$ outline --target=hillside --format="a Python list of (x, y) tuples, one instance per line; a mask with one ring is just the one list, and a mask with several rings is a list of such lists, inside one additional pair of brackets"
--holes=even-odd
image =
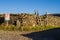
[[(16, 26), (20, 26), (18, 27), (23, 26), (34, 26), (39, 25), (40, 26), (44, 25), (45, 27), (45, 25), (52, 26), (60, 26), (60, 14), (49, 14), (40, 16), (35, 14), (10, 14), (10, 19), (9, 24), (15, 25)], [(5, 23), (4, 18), (4, 14), (0, 14), (0, 25), (4, 23)]]

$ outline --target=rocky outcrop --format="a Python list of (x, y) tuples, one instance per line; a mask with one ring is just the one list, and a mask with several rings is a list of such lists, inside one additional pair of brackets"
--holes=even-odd
[[(47, 26), (45, 25), (50, 26), (60, 26), (60, 15), (59, 17), (60, 13), (59, 15), (53, 14), (49, 14), (40, 16), (35, 14), (10, 14), (10, 22), (9, 23), (14, 25), (18, 27), (25, 26), (37, 26), (35, 25), (43, 26)], [(0, 14), (0, 20), (2, 16), (4, 18), (4, 15), (1, 16)], [(4, 20), (5, 19), (3, 19), (3, 20)], [(4, 22), (3, 21), (3, 23), (4, 23)]]

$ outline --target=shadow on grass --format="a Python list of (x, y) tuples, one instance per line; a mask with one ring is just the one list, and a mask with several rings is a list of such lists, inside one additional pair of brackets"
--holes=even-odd
[(43, 31), (35, 32), (34, 32), (27, 34), (20, 34), (26, 37), (31, 38), (33, 40), (60, 40), (60, 28), (54, 28), (56, 29), (51, 29)]

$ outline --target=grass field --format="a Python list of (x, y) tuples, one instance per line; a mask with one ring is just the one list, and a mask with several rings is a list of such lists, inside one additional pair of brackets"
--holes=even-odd
[(50, 29), (59, 28), (60, 28), (60, 26), (34, 26), (36, 27), (31, 26), (27, 26), (19, 27), (19, 28), (15, 26), (0, 26), (0, 30), (2, 30), (7, 31), (5, 30), (10, 31), (41, 31)]

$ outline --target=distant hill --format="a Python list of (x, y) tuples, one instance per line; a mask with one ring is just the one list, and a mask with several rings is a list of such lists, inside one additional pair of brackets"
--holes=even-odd
[(48, 14), (48, 15), (59, 16), (60, 18), (60, 13), (57, 13), (53, 14)]

